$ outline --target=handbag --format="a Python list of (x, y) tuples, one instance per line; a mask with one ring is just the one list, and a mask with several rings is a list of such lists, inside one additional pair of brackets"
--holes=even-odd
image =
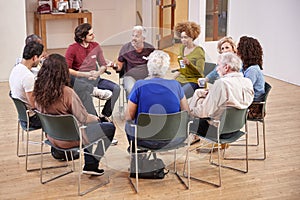
[[(165, 169), (165, 165), (161, 159), (157, 158), (155, 152), (153, 155), (153, 159), (149, 158), (151, 157), (151, 153), (148, 155), (144, 153), (139, 153), (137, 154), (138, 158), (138, 178), (145, 179), (163, 179), (165, 176), (169, 171), (169, 170)], [(135, 156), (137, 155), (133, 155), (131, 161), (131, 166), (130, 177), (134, 178), (136, 177), (136, 173)]]

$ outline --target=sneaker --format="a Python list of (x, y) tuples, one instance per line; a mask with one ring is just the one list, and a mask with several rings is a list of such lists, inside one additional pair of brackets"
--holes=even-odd
[(112, 146), (113, 144), (113, 146), (118, 144), (118, 140), (117, 139), (113, 139), (111, 143)]
[(83, 173), (89, 175), (91, 175), (100, 176), (104, 174), (104, 170), (102, 169), (94, 168), (94, 169), (87, 167), (86, 168), (86, 164), (83, 169)]
[(104, 100), (109, 100), (111, 98), (112, 94), (113, 93), (109, 90), (97, 89), (99, 88), (95, 87), (94, 88), (92, 95), (99, 98), (99, 99)]

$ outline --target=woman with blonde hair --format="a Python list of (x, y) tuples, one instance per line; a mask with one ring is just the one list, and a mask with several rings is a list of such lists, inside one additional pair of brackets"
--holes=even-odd
[[(237, 52), (237, 48), (235, 43), (232, 37), (226, 36), (222, 38), (218, 41), (217, 47), (218, 53), (221, 54), (227, 52), (231, 52), (236, 54)], [(205, 78), (206, 78), (206, 82), (213, 84), (215, 80), (219, 78), (216, 68), (208, 74)]]

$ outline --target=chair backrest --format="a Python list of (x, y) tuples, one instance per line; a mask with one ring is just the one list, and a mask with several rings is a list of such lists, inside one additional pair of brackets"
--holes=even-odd
[(243, 109), (239, 109), (232, 107), (226, 107), (226, 108), (223, 113), (220, 120), (220, 135), (222, 134), (231, 133), (237, 131), (238, 131), (243, 128), (247, 120), (247, 112), (248, 108)]
[(58, 140), (69, 141), (73, 141), (80, 140), (79, 133), (79, 128), (77, 122), (77, 121), (73, 115), (56, 115), (44, 114), (38, 111), (35, 111), (39, 118), (41, 122), (43, 131), (49, 135), (51, 137)]
[(15, 105), (16, 109), (18, 113), (18, 119), (22, 121), (25, 121), (26, 123), (27, 119), (27, 113), (26, 115), (27, 109), (26, 105), (22, 100), (15, 98), (14, 99), (11, 95), (11, 91), (9, 94), (10, 97), (13, 101)]
[(264, 101), (266, 102), (268, 95), (272, 87), (269, 83), (265, 82), (265, 90)]
[(138, 139), (157, 140), (163, 141), (164, 140), (172, 140), (176, 138), (187, 138), (188, 136), (187, 130), (188, 126), (188, 115), (187, 111), (182, 111), (177, 113), (167, 114), (158, 114), (140, 113), (138, 117), (137, 124), (137, 135)]
[(204, 76), (206, 76), (212, 71), (213, 71), (216, 66), (216, 64), (214, 63), (205, 62), (204, 69)]

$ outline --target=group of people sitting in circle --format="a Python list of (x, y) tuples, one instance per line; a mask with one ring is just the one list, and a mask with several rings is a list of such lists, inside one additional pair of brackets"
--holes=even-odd
[[(262, 59), (263, 53), (262, 48), (257, 39), (246, 36), (241, 37), (237, 47), (231, 37), (224, 37), (218, 43), (219, 56), (217, 62), (217, 66), (211, 73), (204, 77), (205, 52), (201, 46), (195, 44), (194, 40), (200, 35), (200, 26), (193, 22), (183, 22), (175, 25), (175, 32), (181, 39), (178, 57), (178, 70), (174, 73), (175, 80), (165, 78), (166, 74), (170, 66), (170, 56), (162, 50), (157, 50), (150, 44), (145, 42), (146, 30), (143, 26), (135, 26), (132, 30), (132, 40), (121, 47), (117, 61), (112, 62), (104, 58), (103, 51), (100, 45), (94, 41), (95, 35), (90, 24), (84, 23), (76, 27), (74, 34), (75, 42), (68, 47), (64, 56), (55, 53), (50, 55), (45, 53), (39, 37), (35, 35), (28, 36), (26, 40), (22, 58), (18, 60), (16, 66), (12, 69), (9, 79), (9, 83), (12, 97), (22, 99), (30, 109), (36, 109), (43, 113), (57, 115), (70, 114), (74, 115), (80, 125), (86, 125), (85, 145), (103, 137), (106, 149), (110, 146), (115, 134), (116, 129), (111, 117), (114, 106), (120, 94), (120, 86), (112, 81), (102, 78), (102, 74), (112, 69), (119, 73), (123, 73), (124, 83), (128, 104), (125, 113), (125, 131), (129, 143), (134, 140), (134, 130), (128, 123), (136, 123), (137, 117), (140, 113), (168, 114), (186, 110), (195, 119), (190, 131), (198, 135), (205, 136), (209, 126), (213, 125), (208, 123), (207, 118), (211, 117), (218, 118), (226, 106), (243, 109), (249, 107), (253, 101), (260, 101), (264, 93), (264, 77), (262, 71)], [(105, 170), (99, 168), (99, 159), (89, 154), (85, 154), (85, 164), (83, 168), (84, 173), (96, 175), (102, 175)], [(50, 142), (61, 148), (68, 148), (80, 145), (78, 141), (62, 141), (49, 137)], [(155, 145), (158, 149), (169, 143), (182, 141), (166, 141), (155, 144), (151, 141), (143, 140), (138, 145), (147, 147)], [(101, 113), (96, 112), (93, 102), (93, 95), (106, 101)], [(30, 126), (42, 126), (34, 113), (30, 113)], [(198, 82), (199, 78), (205, 78), (207, 82), (212, 83), (208, 88), (199, 88)], [(103, 150), (99, 145), (96, 149), (96, 154), (103, 155)], [(38, 67), (37, 75), (31, 72)]]

